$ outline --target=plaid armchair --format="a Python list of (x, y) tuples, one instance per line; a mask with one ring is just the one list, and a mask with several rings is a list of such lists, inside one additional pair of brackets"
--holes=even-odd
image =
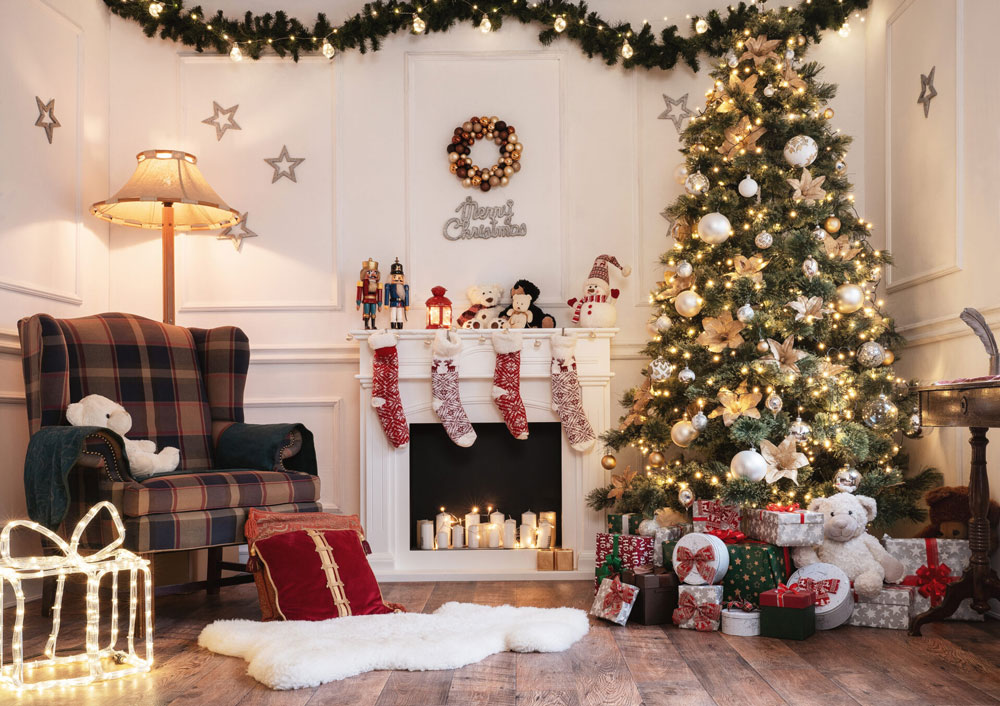
[[(243, 525), (251, 506), (281, 512), (318, 511), (319, 484), (311, 433), (300, 425), (258, 425), (244, 424), (243, 397), (249, 360), (248, 338), (239, 328), (189, 329), (119, 312), (72, 319), (56, 319), (45, 314), (18, 321), (31, 441), (26, 460), (25, 481), (29, 512), (35, 509), (35, 520), (50, 526), (60, 523), (58, 533), (64, 536), (95, 502), (111, 500), (125, 521), (127, 548), (139, 553), (215, 548), (209, 560), (219, 562), (222, 546), (245, 543)], [(130, 438), (154, 440), (158, 448), (171, 445), (180, 449), (180, 465), (175, 472), (140, 481), (132, 478), (121, 438), (109, 429), (66, 426), (66, 405), (96, 392), (122, 404), (134, 419)], [(84, 546), (99, 547), (109, 542), (111, 527), (94, 522)], [(221, 568), (210, 566), (208, 587), (217, 587)], [(68, 459), (62, 478), (54, 468), (58, 459)]]

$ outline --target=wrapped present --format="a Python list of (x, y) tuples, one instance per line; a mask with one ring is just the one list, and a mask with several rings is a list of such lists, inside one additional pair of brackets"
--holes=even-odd
[(728, 569), (722, 581), (724, 590), (723, 601), (743, 600), (756, 601), (759, 595), (763, 592), (776, 587), (786, 580), (792, 569), (788, 549), (752, 540), (726, 544), (729, 557), (728, 562)]
[[(884, 537), (883, 542), (888, 553), (903, 563), (905, 572), (902, 584), (917, 587), (914, 610), (917, 615), (939, 604), (943, 598), (947, 584), (958, 580), (969, 563), (971, 555), (968, 540), (948, 539), (897, 539)], [(970, 598), (964, 600), (949, 618), (953, 620), (984, 621), (984, 615), (973, 610)]]
[(729, 567), (729, 554), (726, 544), (720, 539), (710, 534), (695, 532), (686, 535), (674, 543), (672, 551), (672, 566), (680, 581), (690, 585), (715, 584), (724, 578)]
[(641, 514), (637, 513), (627, 513), (623, 514), (617, 513), (608, 513), (607, 518), (607, 532), (614, 534), (632, 535), (638, 533), (639, 526), (643, 518)]
[(620, 564), (619, 571), (645, 564), (652, 564), (653, 556), (653, 544), (654, 538), (635, 535), (625, 535), (605, 533), (598, 533), (596, 541), (596, 550), (595, 561), (598, 568), (604, 563), (606, 558), (610, 555), (617, 559)]
[(639, 594), (639, 589), (634, 586), (622, 583), (619, 578), (604, 579), (601, 583), (589, 613), (596, 617), (608, 620), (619, 625), (625, 625)]
[(796, 502), (789, 505), (769, 504), (766, 509), (749, 509), (742, 512), (742, 529), (750, 538), (785, 547), (819, 545), (823, 539), (823, 513), (801, 510)]
[(574, 568), (574, 551), (570, 548), (556, 548), (554, 551), (555, 570), (560, 571), (572, 571)]
[(848, 625), (892, 629), (907, 629), (911, 618), (915, 613), (915, 599), (917, 591), (916, 587), (885, 584), (877, 596), (867, 600), (859, 598), (856, 592), (852, 592), (855, 603)]
[(790, 588), (783, 583), (775, 588), (762, 592), (759, 597), (760, 607), (806, 608), (814, 605), (814, 593), (810, 590), (800, 590), (796, 588)]
[(768, 606), (762, 604), (760, 608), (760, 635), (764, 637), (803, 640), (814, 634), (816, 629), (816, 607), (811, 604), (803, 608)]
[(665, 566), (664, 558), (663, 547), (664, 542), (673, 542), (679, 539), (690, 531), (690, 525), (684, 524), (676, 524), (665, 527), (660, 527), (656, 530), (654, 538), (654, 553), (653, 562), (655, 566)]
[(681, 628), (702, 631), (714, 631), (719, 629), (721, 616), (722, 587), (718, 585), (689, 585), (683, 584), (678, 586), (678, 604), (672, 615), (672, 623)]
[(848, 622), (854, 607), (854, 603), (849, 579), (841, 569), (831, 564), (818, 562), (797, 570), (789, 579), (789, 588), (812, 591), (814, 598), (816, 621), (815, 629), (822, 630), (833, 629)]
[(718, 500), (696, 500), (693, 507), (693, 523), (695, 532), (705, 532), (709, 530), (740, 530), (740, 507), (736, 505), (727, 505)]
[(536, 550), (536, 566), (538, 571), (551, 571), (555, 569), (554, 549), (541, 548)]
[(721, 614), (721, 631), (725, 634), (737, 636), (756, 636), (760, 634), (760, 613), (756, 608), (753, 603), (747, 600), (728, 601)]
[(659, 625), (671, 622), (673, 612), (678, 602), (678, 580), (675, 573), (649, 567), (637, 567), (637, 570), (624, 570), (621, 578), (625, 583), (639, 587), (639, 595), (629, 618), (630, 622), (646, 625)]

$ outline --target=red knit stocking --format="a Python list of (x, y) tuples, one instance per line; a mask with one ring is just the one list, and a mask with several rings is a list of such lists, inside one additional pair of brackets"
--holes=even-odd
[(558, 412), (565, 433), (572, 448), (580, 452), (588, 452), (593, 446), (597, 438), (582, 406), (582, 392), (579, 380), (575, 358), (576, 337), (556, 335), (551, 338), (552, 357), (551, 376), (552, 403), (553, 411)]
[(371, 334), (367, 343), (374, 352), (372, 394), (372, 404), (376, 409), (381, 425), (389, 441), (397, 448), (404, 448), (410, 440), (407, 422), (399, 394), (398, 381), (398, 369), (397, 336), (386, 331)]
[(522, 345), (522, 335), (511, 329), (497, 331), (492, 334), (496, 357), (493, 392), (493, 397), (503, 416), (506, 425), (511, 434), (518, 440), (528, 439), (528, 425), (524, 405), (520, 395), (520, 357)]
[(477, 436), (468, 418), (461, 401), (459, 387), (459, 378), (455, 362), (455, 358), (461, 350), (462, 344), (461, 338), (453, 332), (446, 330), (438, 330), (433, 345), (431, 376), (433, 407), (452, 441), (462, 447), (470, 447), (475, 441)]

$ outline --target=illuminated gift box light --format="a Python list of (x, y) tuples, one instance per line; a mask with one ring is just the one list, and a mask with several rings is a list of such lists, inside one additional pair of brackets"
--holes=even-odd
[[(16, 520), (7, 524), (0, 533), (0, 628), (3, 624), (4, 591), (9, 583), (16, 599), (16, 615), (12, 633), (11, 661), (4, 664), (4, 649), (0, 643), (0, 685), (17, 690), (34, 690), (52, 687), (87, 684), (149, 671), (152, 665), (151, 562), (123, 548), (124, 527), (114, 506), (105, 500), (92, 507), (76, 526), (68, 544), (52, 531), (32, 521)], [(24, 593), (22, 587), (23, 580), (57, 576), (55, 601), (52, 616), (52, 628), (42, 657), (26, 662), (23, 656)], [(82, 574), (87, 577), (85, 653), (56, 656), (64, 588), (67, 576)], [(52, 542), (63, 555), (33, 557), (12, 557), (10, 553), (10, 534), (18, 526), (36, 532)], [(81, 556), (78, 551), (80, 540), (88, 525), (102, 509), (107, 509), (115, 528), (116, 539), (92, 555)], [(126, 651), (118, 649), (119, 627), (118, 582), (121, 571), (129, 571), (130, 596)], [(110, 631), (107, 647), (99, 646), (100, 613), (99, 589), (102, 577), (111, 573), (112, 589)], [(42, 668), (87, 662), (88, 673), (66, 678), (30, 679), (31, 674)], [(145, 642), (144, 657), (139, 657), (135, 650), (135, 630), (138, 608), (138, 573), (143, 575)], [(115, 668), (105, 669), (104, 661), (114, 662)]]

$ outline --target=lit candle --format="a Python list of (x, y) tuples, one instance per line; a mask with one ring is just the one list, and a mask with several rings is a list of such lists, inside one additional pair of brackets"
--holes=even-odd
[(503, 526), (505, 521), (505, 516), (502, 512), (496, 511), (492, 511), (489, 516), (489, 520), (491, 524), (495, 524), (499, 526)]
[(515, 519), (507, 519), (504, 523), (503, 546), (506, 548), (514, 548), (516, 543), (516, 530), (517, 528)]
[(434, 534), (433, 530), (434, 524), (431, 520), (418, 520), (419, 544), (419, 548), (422, 550), (430, 550), (434, 548)]
[(551, 545), (552, 527), (548, 522), (542, 522), (539, 526), (537, 533), (537, 547), (542, 548), (547, 548)]
[(521, 514), (521, 524), (530, 526), (533, 529), (537, 527), (537, 518), (536, 513), (530, 511), (530, 510)]
[(480, 534), (479, 530), (481, 526), (480, 524), (474, 524), (467, 527), (467, 541), (469, 549), (478, 549), (480, 545)]
[(464, 540), (464, 528), (459, 524), (454, 524), (451, 529), (452, 537), (452, 548), (463, 548), (465, 543)]
[(465, 524), (467, 528), (471, 528), (473, 525), (477, 525), (481, 523), (481, 516), (479, 513), (479, 507), (474, 507), (471, 512), (465, 515)]
[(442, 530), (449, 531), (455, 518), (450, 513), (446, 513), (444, 507), (440, 507), (440, 512), (436, 515), (435, 526), (435, 534), (439, 534)]
[(450, 532), (448, 529), (444, 529), (437, 533), (437, 549), (450, 549), (449, 541), (450, 537)]
[(521, 524), (520, 529), (520, 544), (521, 548), (530, 548), (534, 546), (534, 542), (535, 528), (531, 525), (525, 524)]
[(488, 546), (491, 548), (498, 548), (500, 545), (500, 529), (498, 525), (492, 524), (488, 524)]
[(542, 523), (548, 522), (551, 527), (551, 539), (550, 546), (555, 547), (557, 520), (557, 515), (555, 511), (539, 512), (539, 522)]

